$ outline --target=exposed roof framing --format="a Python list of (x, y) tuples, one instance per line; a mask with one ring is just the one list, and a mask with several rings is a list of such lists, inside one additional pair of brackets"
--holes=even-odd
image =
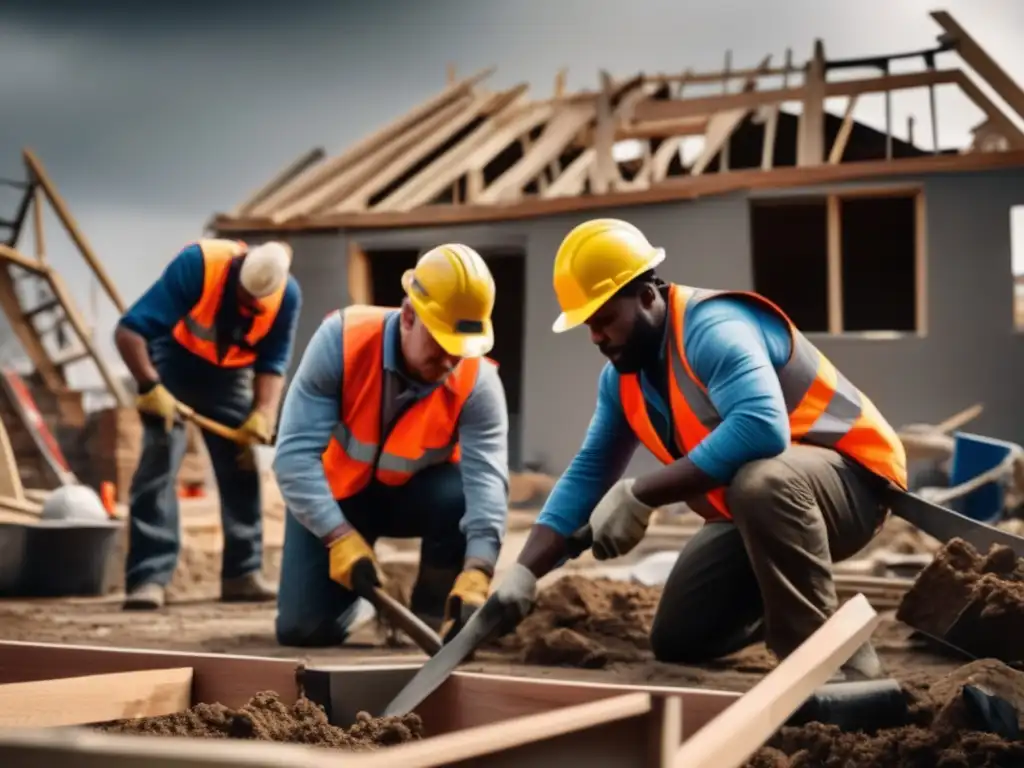
[[(448, 86), (433, 98), (333, 158), (318, 149), (301, 157), (229, 214), (216, 216), (210, 226), (218, 231), (395, 226), (439, 220), (487, 220), (714, 193), (752, 186), (785, 186), (821, 176), (822, 166), (841, 177), (906, 173), (915, 159), (917, 172), (1024, 164), (1024, 136), (1017, 124), (960, 68), (937, 69), (936, 58), (953, 50), (1019, 119), (1024, 119), (1024, 92), (947, 12), (937, 11), (930, 16), (942, 29), (935, 48), (883, 56), (829, 61), (819, 39), (806, 63), (794, 64), (788, 50), (783, 67), (772, 66), (770, 55), (754, 68), (732, 69), (729, 53), (723, 71), (641, 75), (621, 80), (601, 71), (599, 89), (565, 94), (564, 70), (557, 75), (554, 99), (529, 100), (525, 84), (494, 92), (481, 85), (494, 68), (459, 81), (450, 70)], [(934, 93), (937, 86), (957, 86), (986, 116), (969, 148), (939, 148)], [(892, 136), (890, 97), (894, 91), (929, 88), (932, 135), (924, 148)], [(886, 95), (886, 128), (880, 131), (853, 121), (853, 109), (861, 95), (879, 93)], [(828, 79), (836, 69), (869, 68), (878, 72), (858, 79)], [(690, 137), (704, 137), (703, 149), (686, 163), (680, 149)], [(921, 71), (891, 74), (891, 63), (897, 60), (919, 60)], [(848, 103), (842, 118), (824, 110), (826, 98), (845, 97)], [(687, 87), (718, 84), (722, 92), (686, 95)], [(632, 140), (633, 155), (626, 159), (615, 149)], [(785, 102), (803, 103), (799, 115), (781, 109)], [(997, 163), (981, 153), (999, 152)]]

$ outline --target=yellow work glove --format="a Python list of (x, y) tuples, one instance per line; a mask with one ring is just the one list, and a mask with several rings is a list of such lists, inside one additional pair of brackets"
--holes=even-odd
[(469, 568), (462, 571), (456, 579), (445, 604), (445, 613), (441, 628), (442, 639), (446, 642), (457, 634), (476, 610), (480, 608), (486, 600), (492, 579), (484, 572), (476, 568)]
[(251, 412), (243, 424), (241, 425), (240, 429), (246, 436), (250, 440), (250, 444), (258, 444), (267, 445), (271, 443), (273, 430), (270, 420), (262, 410), (256, 409)]
[(170, 433), (177, 419), (177, 400), (163, 385), (158, 383), (147, 392), (139, 395), (136, 400), (136, 407), (140, 412), (150, 414), (161, 418), (164, 422), (166, 432)]
[(383, 582), (377, 564), (373, 550), (359, 532), (353, 529), (334, 541), (329, 548), (329, 571), (331, 579), (349, 590), (358, 592), (358, 587), (381, 586)]

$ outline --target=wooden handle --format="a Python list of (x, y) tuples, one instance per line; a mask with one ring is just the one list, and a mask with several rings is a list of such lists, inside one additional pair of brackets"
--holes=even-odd
[(202, 415), (190, 408), (182, 404), (178, 404), (178, 411), (185, 419), (191, 421), (204, 430), (240, 445), (245, 445), (248, 441), (240, 430), (231, 428)]
[(401, 603), (394, 599), (379, 587), (374, 587), (364, 595), (379, 612), (385, 615), (395, 625), (409, 636), (425, 653), (432, 656), (440, 650), (443, 644), (441, 638), (427, 625)]

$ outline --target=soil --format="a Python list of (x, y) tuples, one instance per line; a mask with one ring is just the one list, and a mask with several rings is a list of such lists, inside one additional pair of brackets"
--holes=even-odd
[(1024, 709), (1024, 675), (995, 660), (986, 659), (973, 662), (937, 680), (906, 681), (904, 686), (910, 707), (910, 724), (871, 733), (843, 732), (835, 726), (818, 723), (782, 728), (747, 762), (747, 768), (889, 768), (932, 768), (936, 767), (1008, 768), (1024, 765), (1024, 742), (1010, 740), (983, 730), (984, 726), (964, 703), (963, 688), (968, 685), (1002, 698), (1017, 710), (1019, 723)]
[[(1010, 548), (999, 545), (993, 546), (985, 556), (970, 544), (960, 539), (953, 539), (937, 553), (934, 560), (923, 570), (902, 600), (897, 613), (898, 619), (929, 634), (946, 639), (979, 657), (984, 656), (998, 658), (1011, 663), (1024, 662), (1024, 649), (1018, 639), (1024, 635), (1024, 558), (1017, 558)], [(948, 632), (956, 620), (957, 625), (954, 636)]]
[(96, 726), (97, 730), (122, 734), (224, 739), (240, 739), (289, 743), (356, 750), (368, 750), (423, 739), (423, 725), (418, 715), (410, 714), (400, 717), (373, 718), (368, 713), (359, 713), (356, 723), (346, 729), (329, 724), (323, 708), (302, 697), (292, 706), (285, 705), (276, 693), (268, 691), (259, 693), (237, 711), (218, 704), (198, 704), (185, 711), (165, 716), (129, 719)]

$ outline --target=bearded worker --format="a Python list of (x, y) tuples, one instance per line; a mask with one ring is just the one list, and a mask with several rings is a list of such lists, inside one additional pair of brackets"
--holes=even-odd
[(462, 244), (447, 244), (427, 252), (401, 279), (405, 295), (399, 309), (354, 305), (327, 315), (307, 346), (285, 399), (273, 467), (287, 507), (276, 631), (281, 645), (306, 647), (341, 644), (357, 612), (357, 582), (379, 584), (383, 581), (373, 548), (378, 537), (422, 538), (419, 572), (410, 599), (412, 612), (448, 637), (485, 601), (506, 527), (508, 500), (507, 438), (508, 420), (504, 390), (495, 364), (483, 356), (492, 349), (495, 288), (492, 276), (480, 254)]
[[(139, 390), (137, 402), (143, 426), (143, 447), (130, 490), (130, 531), (126, 573), (126, 610), (152, 610), (164, 605), (166, 587), (176, 567), (181, 544), (176, 480), (186, 449), (187, 435), (177, 412), (181, 403), (230, 428), (240, 428), (249, 449), (271, 441), (301, 305), (301, 289), (290, 272), (292, 252), (285, 243), (271, 242), (250, 248), (242, 242), (224, 239), (203, 239), (182, 249), (159, 278), (123, 315), (115, 333), (115, 343)], [(262, 513), (259, 475), (251, 461), (240, 460), (240, 446), (225, 438), (202, 431), (218, 485), (224, 539), (221, 599), (228, 601), (273, 601), (276, 590), (262, 578)]]
[[(653, 270), (666, 258), (635, 226), (621, 220), (601, 219), (580, 224), (563, 240), (554, 263), (554, 287), (562, 312), (553, 325), (558, 334), (585, 323), (591, 340), (608, 359), (599, 379), (596, 409), (582, 445), (542, 509), (517, 564), (495, 590), (518, 618), (531, 608), (538, 579), (565, 559), (567, 537), (590, 520), (598, 560), (624, 556), (642, 539), (654, 508), (682, 501), (707, 521), (682, 551), (666, 583), (649, 637), (657, 660), (694, 664), (727, 655), (762, 637), (777, 657), (784, 658), (824, 623), (838, 606), (831, 565), (857, 552), (869, 542), (888, 514), (882, 495), (887, 487), (907, 488), (904, 446), (877, 409), (769, 300), (751, 292), (703, 290), (660, 281)], [(842, 679), (876, 678), (883, 671), (871, 644), (865, 643), (836, 675)], [(664, 466), (645, 475), (622, 478), (637, 446), (643, 444)]]

